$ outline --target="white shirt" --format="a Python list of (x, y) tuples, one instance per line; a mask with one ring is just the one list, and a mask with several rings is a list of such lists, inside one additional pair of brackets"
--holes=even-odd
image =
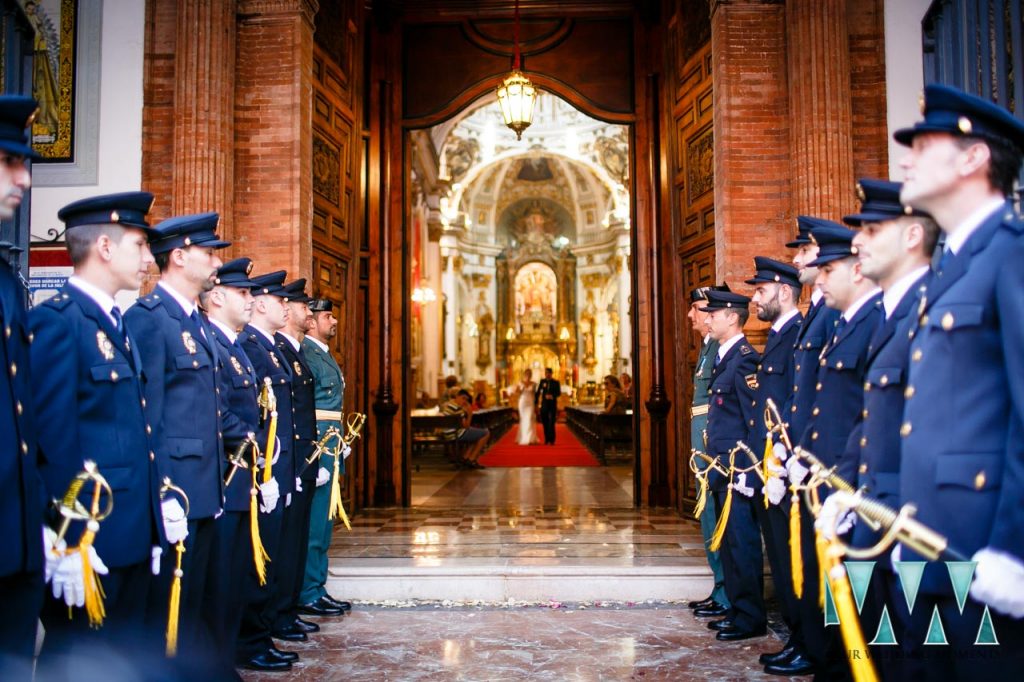
[(969, 238), (991, 214), (1002, 209), (1005, 203), (1005, 199), (1000, 198), (991, 200), (973, 211), (957, 229), (947, 234), (945, 248), (956, 254)]
[(187, 299), (178, 292), (165, 281), (160, 281), (157, 286), (161, 288), (173, 298), (180, 306), (187, 316), (191, 316), (198, 308), (195, 301)]
[(822, 291), (817, 287), (813, 287), (811, 297), (811, 302), (812, 306), (817, 304), (821, 299), (823, 295)]
[(799, 313), (799, 309), (794, 309), (782, 315), (772, 324), (771, 329), (778, 333), (787, 322)]
[(863, 307), (865, 303), (877, 294), (881, 290), (877, 286), (855, 301), (847, 310), (843, 312), (842, 316), (847, 322), (851, 321), (858, 311)]
[(283, 331), (278, 332), (287, 339), (290, 343), (295, 351), (299, 351), (301, 346), (300, 342), (296, 339)]
[(220, 321), (210, 316), (209, 320), (228, 338), (231, 343), (234, 343), (237, 337), (237, 332), (231, 329), (226, 325)]
[(112, 310), (115, 305), (115, 299), (94, 285), (76, 275), (71, 275), (68, 280), (68, 283), (74, 286), (96, 303), (116, 327), (118, 323), (112, 314)]
[(720, 345), (717, 355), (719, 363), (727, 353), (738, 341), (744, 337), (742, 332), (732, 337)]
[(929, 270), (929, 265), (923, 265), (906, 274), (895, 282), (889, 289), (884, 291), (883, 298), (883, 303), (886, 319), (889, 319), (895, 309), (899, 304), (911, 286), (915, 282)]
[(324, 343), (314, 337), (310, 335), (306, 335), (305, 339), (308, 339), (317, 345), (323, 352), (328, 353), (330, 352), (329, 347)]

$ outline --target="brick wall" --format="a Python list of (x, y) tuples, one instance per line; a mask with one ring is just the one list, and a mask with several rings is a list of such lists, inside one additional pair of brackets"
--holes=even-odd
[(852, 130), (854, 177), (889, 178), (886, 109), (884, 10), (882, 0), (847, 0), (847, 15), (849, 38), (850, 66), (850, 85), (853, 123)]

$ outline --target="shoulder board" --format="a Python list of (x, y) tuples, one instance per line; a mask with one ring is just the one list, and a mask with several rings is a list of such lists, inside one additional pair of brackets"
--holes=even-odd
[(742, 355), (747, 355), (753, 352), (753, 349), (748, 345), (745, 344), (741, 345), (739, 350)]
[(62, 310), (71, 304), (71, 298), (65, 293), (58, 293), (45, 301), (43, 305), (59, 310)]
[(153, 309), (160, 304), (160, 299), (158, 295), (152, 293), (150, 294), (139, 298), (136, 303), (146, 309)]
[(1012, 210), (1008, 210), (1004, 213), (1001, 227), (1018, 234), (1024, 232), (1024, 218), (1016, 214)]

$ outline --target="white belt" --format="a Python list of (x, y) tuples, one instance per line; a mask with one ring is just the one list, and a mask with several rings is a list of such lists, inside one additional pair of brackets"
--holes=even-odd
[(709, 410), (709, 404), (703, 404), (705, 405), (695, 406), (691, 407), (691, 417), (707, 415)]
[(341, 411), (335, 410), (316, 409), (316, 421), (336, 421), (340, 422), (342, 419), (342, 415)]

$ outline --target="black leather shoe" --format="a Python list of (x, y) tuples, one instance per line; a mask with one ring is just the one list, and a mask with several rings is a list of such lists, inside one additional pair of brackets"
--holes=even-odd
[(351, 601), (338, 600), (326, 594), (319, 600), (326, 602), (332, 606), (339, 608), (346, 612), (351, 611), (352, 607)]
[(728, 609), (717, 603), (713, 602), (710, 606), (698, 608), (693, 611), (694, 615), (698, 617), (720, 617), (724, 616), (728, 613)]
[(281, 650), (271, 646), (271, 648), (267, 650), (267, 656), (291, 663), (299, 660), (299, 656), (298, 652)]
[(712, 630), (720, 631), (734, 628), (734, 622), (728, 618), (724, 618), (720, 620), (708, 622), (707, 627)]
[(307, 604), (300, 605), (296, 608), (299, 614), (322, 617), (340, 616), (343, 612), (341, 608), (331, 605), (322, 598), (314, 602)]
[(293, 626), (294, 628), (307, 633), (320, 632), (320, 627), (318, 624), (296, 617)]
[(708, 597), (702, 600), (698, 601), (691, 601), (687, 603), (688, 608), (693, 609), (703, 608), (711, 605), (715, 602), (712, 596), (709, 595)]
[(767, 634), (767, 628), (763, 627), (750, 630), (742, 629), (733, 627), (728, 629), (720, 630), (715, 638), (720, 641), (739, 641), (764, 636)]
[(251, 670), (273, 672), (287, 671), (292, 669), (292, 665), (290, 662), (274, 657), (272, 658), (267, 652), (253, 657), (243, 662), (238, 666)]
[(299, 642), (305, 642), (309, 640), (307, 633), (296, 628), (293, 623), (292, 626), (279, 630), (274, 631), (270, 634), (273, 638), (286, 641)]
[(777, 664), (782, 663), (787, 661), (796, 654), (795, 647), (788, 645), (781, 650), (773, 653), (762, 653), (759, 657), (759, 661), (762, 665)]
[(815, 673), (815, 667), (812, 662), (802, 655), (798, 653), (787, 661), (779, 663), (766, 665), (764, 671), (769, 674), (784, 676), (797, 676), (810, 675)]

